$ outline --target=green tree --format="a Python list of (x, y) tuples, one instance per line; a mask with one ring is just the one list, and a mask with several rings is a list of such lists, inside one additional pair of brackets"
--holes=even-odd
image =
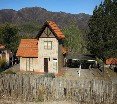
[(75, 25), (71, 25), (70, 27), (64, 29), (63, 32), (64, 33), (66, 38), (64, 42), (65, 44), (65, 46), (67, 46), (70, 52), (71, 51), (73, 53), (81, 53), (79, 54), (84, 53), (86, 53), (87, 52), (86, 47), (84, 36), (83, 33), (84, 35), (83, 31), (79, 30)]
[(105, 0), (105, 1), (98, 6), (98, 7), (96, 6), (93, 12), (93, 14), (89, 21), (89, 29), (90, 31), (88, 35), (87, 36), (88, 40), (87, 43), (88, 43), (87, 45), (88, 49), (91, 53), (96, 54), (96, 55), (104, 60), (109, 57), (117, 57), (117, 44), (116, 46), (117, 42), (117, 0)]
[(8, 24), (4, 24), (6, 25), (2, 25), (0, 28), (0, 36), (1, 40), (0, 38), (0, 43), (4, 44), (6, 47), (7, 48), (11, 50), (12, 52), (16, 52), (19, 41), (18, 32), (18, 28), (15, 26)]

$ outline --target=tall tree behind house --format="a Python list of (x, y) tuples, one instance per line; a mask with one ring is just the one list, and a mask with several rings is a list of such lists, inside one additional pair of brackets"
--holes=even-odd
[(109, 57), (117, 57), (117, 44), (116, 46), (117, 42), (117, 0), (106, 0), (98, 6), (96, 6), (93, 12), (93, 14), (89, 21), (89, 29), (90, 31), (88, 35), (87, 34), (88, 42), (87, 40), (88, 44), (88, 46), (87, 44), (88, 49), (91, 53), (96, 54), (96, 55), (104, 60)]

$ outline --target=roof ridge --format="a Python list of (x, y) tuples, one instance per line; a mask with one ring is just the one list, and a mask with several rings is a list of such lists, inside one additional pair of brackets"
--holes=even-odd
[(33, 39), (29, 38), (25, 39), (26, 38), (20, 40), (36, 40), (38, 39)]
[(52, 21), (46, 21), (45, 24), (48, 23), (46, 24), (50, 26), (50, 27), (54, 32), (57, 36), (58, 38), (62, 39), (66, 38), (65, 37), (58, 25), (54, 22)]

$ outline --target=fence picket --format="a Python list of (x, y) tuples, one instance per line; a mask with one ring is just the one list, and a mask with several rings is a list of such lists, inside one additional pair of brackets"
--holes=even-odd
[(18, 75), (2, 74), (4, 75), (0, 75), (0, 99), (5, 98), (13, 100), (16, 99), (28, 101), (38, 101), (57, 100), (62, 100), (75, 101), (79, 104), (116, 104), (117, 102), (117, 83), (113, 83), (112, 81), (100, 80), (87, 80), (89, 79), (83, 80), (75, 80), (75, 81), (67, 79), (59, 78), (54, 78), (54, 79), (47, 77), (43, 77), (32, 75)]

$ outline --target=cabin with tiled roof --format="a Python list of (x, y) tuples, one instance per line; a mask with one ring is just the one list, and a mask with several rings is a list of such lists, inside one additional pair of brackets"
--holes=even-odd
[(17, 56), (20, 57), (20, 70), (23, 71), (28, 71), (41, 72), (54, 73), (58, 73), (60, 69), (64, 66), (64, 58), (66, 54), (66, 50), (63, 44), (63, 41), (65, 38), (64, 34), (61, 31), (55, 22), (50, 21), (46, 21), (40, 30), (35, 39), (21, 39), (21, 41), (19, 45), (19, 47), (17, 51)]

